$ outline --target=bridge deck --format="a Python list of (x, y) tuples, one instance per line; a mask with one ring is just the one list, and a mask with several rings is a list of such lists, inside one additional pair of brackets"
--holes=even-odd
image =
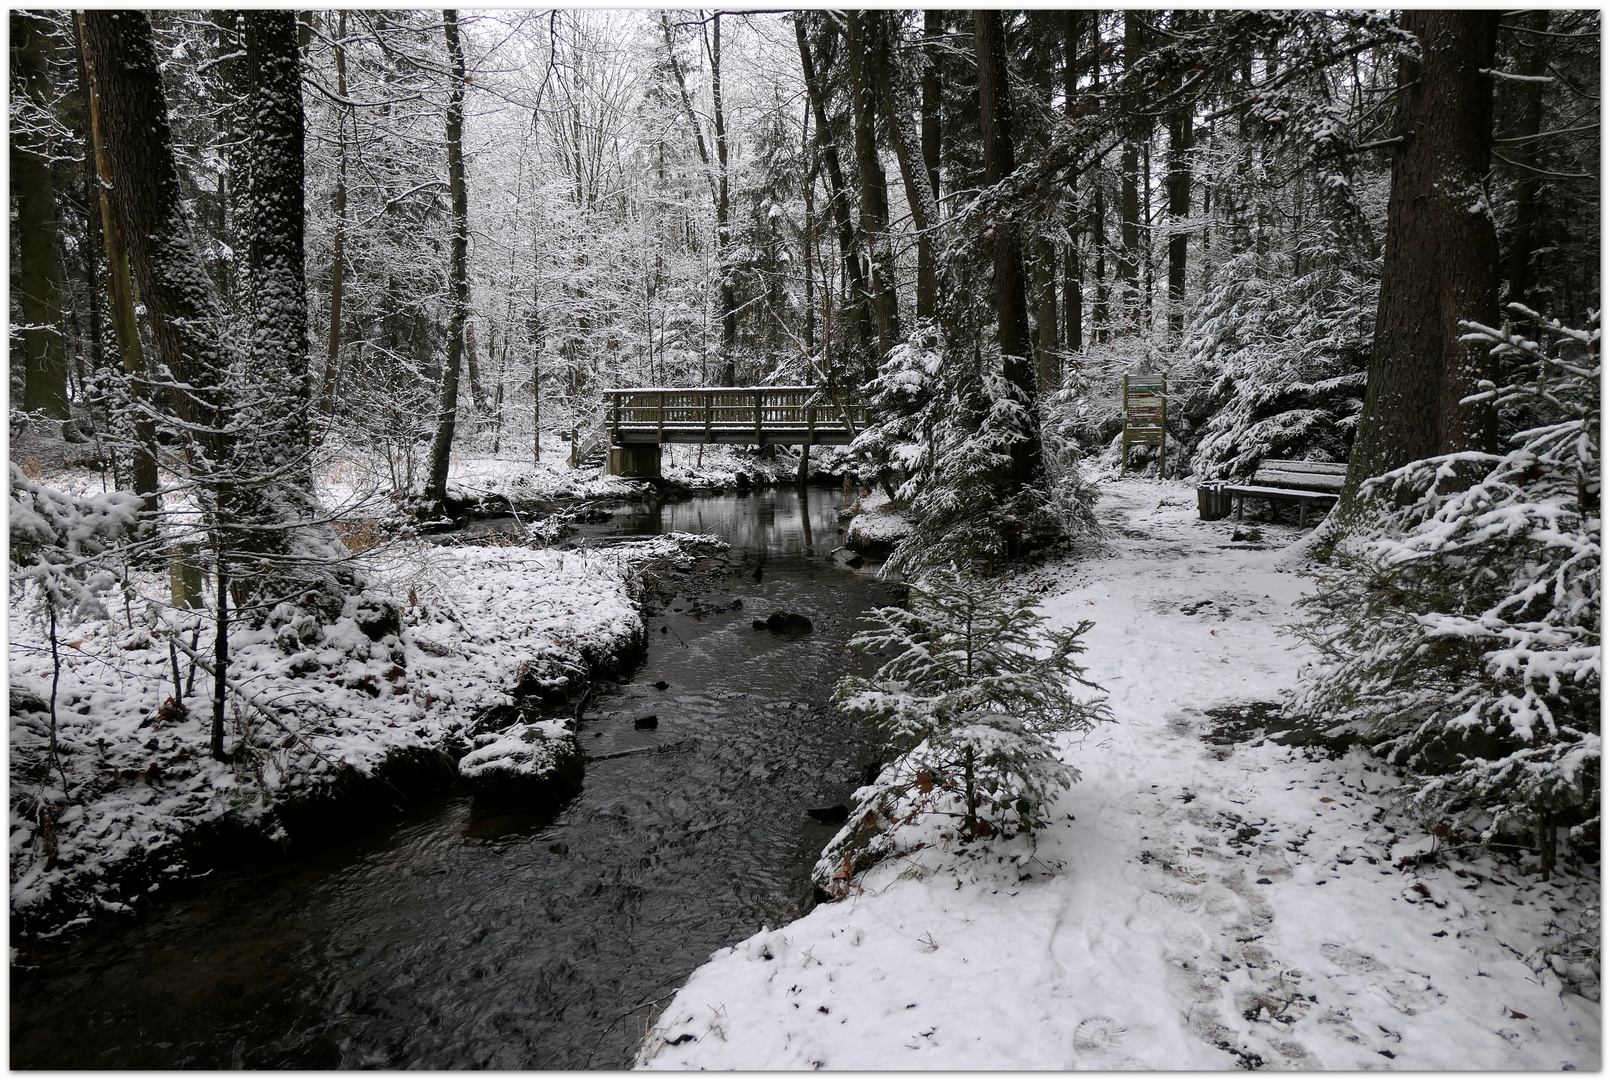
[(866, 405), (841, 399), (838, 405), (816, 387), (720, 388), (638, 388), (607, 391), (604, 425), (614, 445), (693, 443), (845, 445), (867, 424)]

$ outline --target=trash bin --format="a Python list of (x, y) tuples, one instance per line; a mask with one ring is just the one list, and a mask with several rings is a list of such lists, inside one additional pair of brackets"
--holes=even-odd
[(1199, 485), (1198, 490), (1199, 516), (1201, 520), (1208, 521), (1219, 520), (1228, 516), (1231, 511), (1232, 496), (1223, 489), (1225, 485), (1220, 482), (1210, 482)]

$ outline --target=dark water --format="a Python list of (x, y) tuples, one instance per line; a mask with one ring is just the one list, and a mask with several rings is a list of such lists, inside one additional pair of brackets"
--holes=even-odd
[[(803, 809), (844, 800), (870, 751), (859, 733), (823, 707), (832, 683), (851, 663), (842, 645), (858, 613), (889, 598), (874, 579), (836, 567), (826, 554), (839, 543), (833, 493), (782, 490), (702, 499), (622, 515), (614, 530), (716, 532), (734, 544), (734, 561), (763, 571), (734, 577), (717, 597), (742, 599), (742, 609), (700, 620), (670, 611), (649, 621), (650, 653), (631, 681), (596, 698), (578, 732), (590, 756), (653, 748), (589, 763), (584, 792), (554, 820), (474, 819), (463, 795), (440, 798), (390, 828), (336, 844), (290, 865), (227, 874), (201, 895), (158, 910), (145, 921), (48, 957), (39, 973), (12, 975), (12, 1068), (347, 1067), (622, 1068), (655, 1010), (710, 952), (799, 914), (808, 902), (808, 869), (833, 830), (808, 819)], [(807, 614), (817, 631), (797, 640), (752, 630), (750, 620), (780, 608)], [(653, 712), (658, 730), (637, 731), (632, 721)]]

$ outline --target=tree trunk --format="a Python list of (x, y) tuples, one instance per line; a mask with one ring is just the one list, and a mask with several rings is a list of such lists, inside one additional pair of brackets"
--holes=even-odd
[[(1520, 125), (1513, 135), (1521, 141), (1513, 144), (1511, 150), (1516, 166), (1514, 223), (1508, 240), (1508, 257), (1506, 262), (1507, 300), (1536, 307), (1532, 293), (1534, 275), (1531, 267), (1541, 176), (1532, 170), (1536, 166), (1540, 141), (1537, 137), (1542, 128), (1544, 83), (1527, 81), (1518, 84), (1515, 90), (1521, 100)], [(1519, 51), (1519, 73), (1536, 77), (1546, 72), (1549, 49), (1532, 35), (1516, 35), (1524, 41)], [(1522, 24), (1546, 33), (1550, 20), (1550, 11), (1531, 11), (1517, 17)]]
[(837, 231), (841, 259), (850, 294), (854, 300), (851, 323), (856, 341), (863, 346), (870, 346), (873, 335), (869, 296), (859, 257), (860, 241), (849, 209), (850, 200), (837, 149), (826, 115), (824, 90), (820, 83), (808, 43), (802, 11), (793, 16), (804, 81), (814, 114), (816, 141), (828, 176), (830, 203)]
[[(1125, 121), (1126, 134), (1121, 154), (1120, 227), (1120, 249), (1117, 275), (1122, 283), (1125, 326), (1132, 331), (1138, 328), (1139, 302), (1140, 143), (1145, 134), (1143, 121), (1132, 118)], [(1132, 69), (1140, 54), (1142, 33), (1138, 11), (1126, 9), (1124, 15), (1124, 63), (1126, 72)]]
[[(154, 380), (179, 418), (186, 463), (221, 545), (217, 554), (219, 575), (237, 581), (237, 608), (244, 598), (261, 601), (260, 610), (303, 594), (310, 573), (304, 560), (286, 564), (275, 558), (289, 551), (296, 515), (312, 499), (308, 490), (260, 468), (259, 443), (239, 461), (235, 454), (243, 432), (256, 441), (273, 438), (249, 417), (242, 418), (225, 388), (232, 364), (223, 319), (192, 239), (174, 158), (162, 80), (150, 22), (143, 12), (86, 10), (78, 16), (104, 168), (155, 343), (163, 362)], [(297, 390), (285, 384), (300, 362), (305, 376), (305, 326), (290, 309), (269, 310), (300, 303), (300, 293), (270, 266), (269, 248), (259, 247), (249, 265), (265, 277), (253, 290), (265, 319), (277, 314), (301, 326), (303, 337), (292, 341), (300, 356), (276, 356), (270, 377), (252, 379), (253, 404), (265, 417), (305, 410), (305, 381), (300, 400), (274, 401), (274, 395)], [(301, 198), (298, 190), (293, 207), (280, 207), (298, 220), (277, 231), (279, 244), (300, 227)], [(326, 528), (324, 534), (304, 550), (340, 551), (340, 544)], [(295, 88), (295, 109), (300, 114), (300, 88), (293, 71), (281, 73)], [(228, 564), (243, 553), (249, 574), (236, 573)], [(266, 213), (269, 197), (265, 190), (260, 206)], [(253, 143), (272, 136), (253, 134)], [(300, 170), (300, 148), (293, 168)]]
[(872, 70), (890, 141), (895, 149), (903, 185), (917, 235), (916, 313), (919, 320), (933, 319), (937, 312), (938, 283), (934, 255), (935, 229), (940, 219), (937, 198), (928, 173), (926, 158), (920, 134), (913, 126), (914, 108), (909, 90), (902, 82), (902, 71), (897, 67), (892, 42), (897, 24), (891, 12), (869, 12), (862, 15), (868, 28), (877, 25), (870, 44), (874, 52)]
[(717, 11), (712, 18), (712, 40), (710, 52), (713, 123), (718, 170), (717, 235), (718, 271), (720, 275), (722, 350), (724, 361), (723, 383), (730, 386), (737, 384), (736, 361), (737, 337), (737, 305), (731, 255), (728, 149), (723, 103), (721, 64), (721, 14)]
[(818, 247), (814, 190), (818, 172), (818, 157), (813, 151), (811, 128), (811, 109), (807, 101), (802, 128), (802, 156), (809, 162), (803, 187), (805, 216), (804, 245), (805, 266), (804, 299), (805, 316), (804, 331), (805, 350), (808, 356), (814, 356), (816, 346), (815, 275)]
[(113, 327), (130, 400), (134, 403), (132, 469), (135, 492), (142, 497), (144, 513), (155, 516), (160, 510), (155, 431), (155, 424), (145, 405), (148, 395), (145, 360), (136, 317), (132, 274), (123, 232), (108, 183), (111, 172), (97, 85), (91, 78), (81, 19), (74, 21), (79, 40), (79, 58), (88, 133), (91, 178), (97, 194), (102, 239), (108, 268), (108, 295)]
[(484, 422), (488, 417), (488, 413), (478, 360), (474, 317), (467, 316), (464, 331), (464, 356), (467, 366), (473, 404), (479, 421)]
[(1036, 239), (1036, 278), (1037, 303), (1035, 352), (1038, 391), (1042, 394), (1049, 394), (1061, 389), (1062, 379), (1059, 353), (1057, 293), (1056, 284), (1059, 263), (1056, 246), (1049, 237), (1042, 236)]
[[(1064, 325), (1064, 339), (1066, 351), (1076, 354), (1083, 351), (1083, 294), (1079, 244), (1080, 236), (1079, 215), (1076, 209), (1068, 230), (1063, 279)], [(1083, 12), (1071, 11), (1064, 12), (1064, 112), (1070, 119), (1074, 116), (1080, 48), (1083, 36)], [(1075, 174), (1070, 172), (1069, 199), (1077, 208), (1078, 196)]]
[(439, 418), (431, 450), (430, 470), (424, 493), (430, 512), (440, 512), (444, 506), (451, 447), (456, 427), (459, 385), (465, 326), (468, 315), (468, 282), (467, 259), (468, 235), (467, 191), (463, 147), (463, 108), (466, 80), (456, 9), (444, 10), (444, 35), (450, 66), (449, 95), (445, 121), (453, 230), (449, 272), (449, 322), (447, 330), (447, 357), (443, 373)]
[(70, 421), (65, 340), (63, 329), (61, 273), (57, 247), (57, 227), (50, 141), (41, 127), (49, 115), (51, 96), (46, 58), (46, 27), (37, 16), (14, 9), (10, 12), (13, 118), (18, 116), (16, 100), (25, 98), (37, 112), (38, 126), (30, 120), (13, 126), (10, 159), (18, 260), (16, 287), (24, 326), (21, 333), (25, 382), (23, 408), (63, 421)]
[(304, 262), (304, 135), (297, 19), (292, 11), (255, 9), (244, 12), (246, 63), (251, 90), (248, 106), (248, 155), (250, 166), (241, 220), (246, 249), (252, 326), (249, 361), (252, 374), (268, 391), (268, 403), (248, 439), (270, 469), (284, 475), (296, 489), (311, 498), (312, 487), (307, 313)]
[(896, 270), (892, 241), (888, 229), (887, 183), (876, 142), (874, 77), (871, 69), (876, 63), (878, 29), (875, 13), (850, 11), (846, 17), (855, 152), (861, 199), (860, 212), (862, 231), (867, 238), (871, 271), (871, 304), (877, 332), (880, 361), (902, 340), (894, 283)]
[(1171, 340), (1178, 341), (1183, 335), (1185, 316), (1185, 289), (1187, 274), (1188, 234), (1183, 230), (1190, 212), (1192, 175), (1189, 153), (1193, 144), (1193, 111), (1184, 107), (1170, 117), (1170, 129), (1168, 189), (1170, 224), (1168, 278), (1169, 308), (1168, 320)]
[[(1104, 344), (1110, 339), (1109, 295), (1106, 274), (1107, 241), (1104, 192), (1098, 179), (1095, 185), (1092, 213), (1092, 244), (1095, 255), (1094, 277), (1095, 295), (1092, 314), (1095, 325), (1095, 339)], [(1092, 95), (1100, 95), (1102, 88), (1102, 43), (1099, 12), (1091, 17), (1092, 61)]]
[(924, 10), (924, 64), (921, 85), (921, 137), (923, 157), (930, 187), (937, 202), (940, 192), (941, 102), (940, 45), (945, 36), (942, 13), (936, 9), (929, 8)]
[(1400, 74), (1399, 132), (1405, 139), (1396, 146), (1389, 199), (1381, 283), (1366, 394), (1341, 505), (1344, 521), (1360, 513), (1359, 488), (1365, 480), (1427, 456), (1471, 449), (1496, 450), (1496, 419), (1490, 406), (1460, 404), (1493, 369), (1486, 346), (1461, 344), (1459, 320), (1496, 321), (1499, 254), (1492, 220), (1480, 192), (1489, 167), (1492, 131), (1492, 83), (1481, 69), (1492, 67), (1499, 14), (1495, 11), (1414, 11), (1405, 12), (1402, 24), (1421, 41), (1421, 63), (1404, 62)]
[[(1005, 378), (1022, 392), (1030, 417), (1037, 416), (1035, 374), (1030, 358), (1028, 319), (1020, 237), (1014, 221), (998, 220), (991, 223), (997, 334)], [(1005, 36), (1000, 10), (975, 10), (984, 182), (989, 187), (1000, 183), (1015, 170), (1015, 155), (1012, 137)], [(1031, 435), (1012, 447), (1012, 479), (1019, 485), (1036, 480), (1040, 469), (1040, 444), (1037, 426), (1031, 424)]]
[[(338, 128), (336, 185), (333, 197), (334, 234), (331, 267), (331, 292), (327, 355), (321, 390), (321, 411), (327, 415), (333, 414), (335, 393), (340, 371), (341, 324), (344, 289), (348, 150), (346, 135), (346, 121), (349, 110), (343, 107)], [(346, 36), (347, 12), (343, 10), (339, 12), (334, 57), (338, 94), (345, 99), (347, 92), (344, 41)]]
[[(151, 334), (164, 363), (174, 409), (194, 434), (192, 467), (205, 474), (227, 460), (222, 384), (227, 370), (221, 315), (194, 250), (172, 153), (167, 108), (150, 23), (143, 13), (90, 9), (78, 14), (100, 148), (102, 170), (121, 230), (108, 229), (108, 237), (121, 234), (149, 318)], [(114, 289), (119, 274), (113, 265)]]

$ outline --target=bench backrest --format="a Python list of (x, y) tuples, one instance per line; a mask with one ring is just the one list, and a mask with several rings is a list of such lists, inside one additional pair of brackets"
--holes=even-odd
[(1334, 463), (1267, 459), (1262, 463), (1252, 479), (1253, 483), (1262, 486), (1333, 492), (1339, 492), (1344, 484), (1347, 467), (1346, 463)]

